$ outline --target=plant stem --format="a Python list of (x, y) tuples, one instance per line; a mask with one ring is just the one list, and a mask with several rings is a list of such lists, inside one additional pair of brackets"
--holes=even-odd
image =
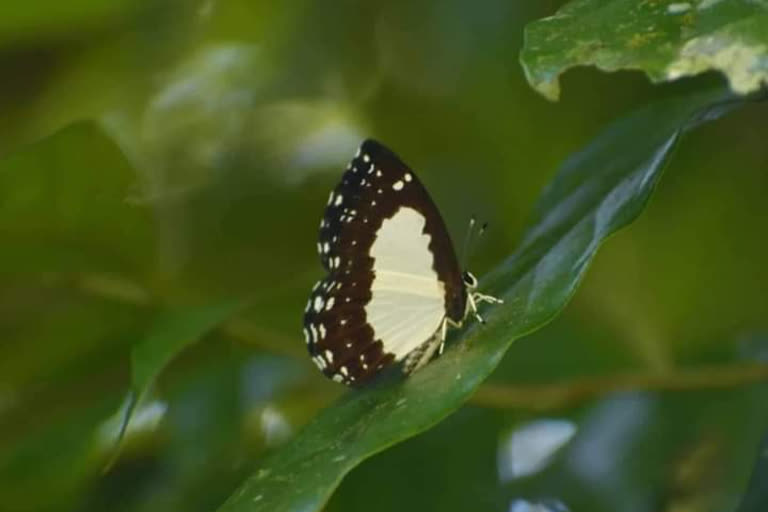
[(631, 373), (592, 377), (552, 384), (520, 385), (486, 384), (479, 388), (470, 401), (471, 404), (490, 408), (507, 409), (516, 408), (536, 410), (552, 410), (574, 405), (592, 398), (612, 393), (631, 391), (692, 391), (704, 389), (736, 387), (761, 381), (768, 380), (768, 364), (751, 364), (750, 365), (708, 366), (691, 369), (681, 369), (667, 373)]

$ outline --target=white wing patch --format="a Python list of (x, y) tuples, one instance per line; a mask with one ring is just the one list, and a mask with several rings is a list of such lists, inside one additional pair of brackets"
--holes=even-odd
[(390, 218), (384, 220), (370, 251), (370, 255), (374, 260), (373, 268), (375, 275), (371, 288), (372, 298), (365, 307), (367, 321), (374, 330), (374, 339), (382, 340), (384, 352), (393, 353), (396, 360), (401, 360), (414, 349), (434, 335), (445, 315), (444, 303), (444, 286), (433, 269), (433, 256), (429, 248), (431, 237), (423, 232), (426, 222), (425, 217), (413, 208), (402, 207)]

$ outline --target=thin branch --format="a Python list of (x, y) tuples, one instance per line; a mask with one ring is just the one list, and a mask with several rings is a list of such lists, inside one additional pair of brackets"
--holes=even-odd
[(560, 383), (536, 385), (514, 385), (486, 384), (479, 388), (470, 401), (471, 404), (491, 408), (508, 409), (515, 408), (537, 410), (550, 410), (572, 406), (589, 399), (607, 394), (626, 391), (690, 391), (706, 389), (735, 387), (762, 381), (768, 380), (768, 364), (751, 364), (749, 365), (715, 366), (706, 366), (693, 369), (680, 369), (669, 373), (633, 374), (620, 374), (607, 376), (591, 377)]
[(280, 355), (302, 358), (308, 357), (299, 329), (297, 328), (295, 336), (290, 336), (281, 331), (261, 326), (255, 322), (244, 318), (235, 317), (226, 321), (220, 326), (222, 331), (231, 337), (257, 348)]
[[(225, 334), (257, 348), (283, 355), (295, 357), (305, 357), (306, 351), (303, 346), (300, 327), (296, 328), (295, 337), (278, 330), (261, 326), (255, 322), (239, 316), (235, 316), (218, 326)], [(152, 294), (139, 284), (121, 276), (100, 273), (78, 275), (73, 281), (76, 289), (89, 295), (130, 305), (148, 307), (154, 307)], [(274, 299), (274, 293), (268, 297), (258, 297), (264, 301)]]

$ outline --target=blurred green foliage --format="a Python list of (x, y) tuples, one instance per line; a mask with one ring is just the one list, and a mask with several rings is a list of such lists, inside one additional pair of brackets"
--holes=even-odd
[[(562, 162), (594, 137), (607, 122), (638, 106), (697, 91), (720, 80), (712, 75), (654, 87), (639, 73), (600, 74), (590, 69), (566, 73), (561, 103), (547, 103), (528, 86), (517, 60), (525, 24), (556, 11), (550, 2), (486, 2), (482, 8), (462, 2), (250, 2), (242, 0), (78, 2), (9, 3), (0, 8), (0, 305), (0, 511), (216, 510), (269, 453), (278, 453), (314, 415), (345, 391), (320, 376), (305, 354), (299, 323), (306, 295), (321, 271), (314, 250), (317, 225), (327, 194), (360, 139), (373, 135), (414, 164), (458, 241), (470, 213), (491, 221), (491, 230), (471, 265), (480, 275), (493, 268), (517, 247), (536, 199)], [(558, 500), (572, 510), (611, 511), (760, 510), (761, 502), (743, 499), (766, 427), (766, 391), (746, 369), (768, 360), (766, 315), (768, 311), (767, 152), (762, 130), (768, 107), (756, 102), (692, 133), (680, 147), (644, 216), (603, 247), (570, 305), (552, 325), (513, 344), (487, 388), (442, 424), (363, 463), (346, 478), (326, 509), (510, 509), (515, 500)], [(133, 412), (119, 460), (106, 472), (126, 394), (131, 387), (131, 352), (151, 337), (167, 312), (192, 315), (232, 301), (250, 306), (218, 325), (169, 340), (184, 347)], [(523, 427), (545, 419), (562, 421), (574, 431), (535, 472), (501, 469), (522, 460), (512, 441)], [(554, 384), (583, 393), (542, 403), (540, 391)], [(638, 390), (607, 385), (618, 375), (630, 375)], [(698, 386), (682, 386), (681, 368), (698, 374)]]

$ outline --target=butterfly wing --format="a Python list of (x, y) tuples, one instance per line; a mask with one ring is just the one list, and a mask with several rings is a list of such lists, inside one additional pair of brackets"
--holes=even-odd
[(331, 193), (321, 224), (318, 251), (328, 275), (314, 287), (305, 310), (304, 330), (309, 350), (315, 362), (328, 377), (347, 384), (361, 384), (395, 361), (399, 361), (433, 335), (446, 315), (457, 321), (463, 317), (466, 295), (454, 249), (442, 218), (426, 190), (411, 169), (393, 153), (374, 140), (367, 140), (361, 146), (338, 185)]

